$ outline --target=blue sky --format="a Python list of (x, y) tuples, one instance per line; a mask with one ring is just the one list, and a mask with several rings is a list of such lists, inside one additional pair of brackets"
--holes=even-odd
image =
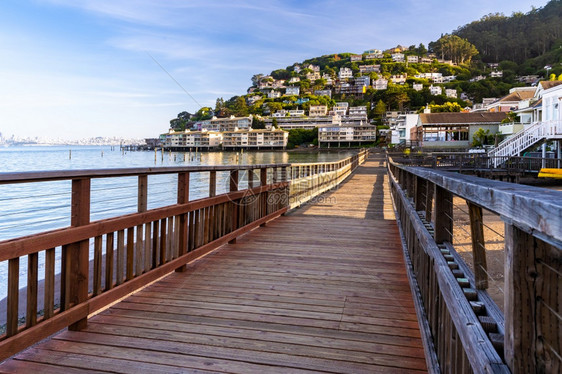
[[(407, 46), (437, 40), (441, 35), (492, 12), (501, 12), (509, 16), (515, 11), (529, 12), (532, 6), (543, 7), (548, 0), (474, 0), (444, 1), (440, 0), (358, 1), (205, 0), (1, 0), (0, 5), (0, 132), (4, 135), (57, 137), (71, 139), (96, 136), (153, 137), (167, 130), (170, 120), (183, 110), (195, 112), (202, 106), (214, 106), (217, 97), (227, 98), (246, 93), (252, 74), (265, 73), (320, 55), (347, 52), (358, 53), (371, 48), (386, 49), (401, 44)], [(195, 99), (197, 104), (164, 73), (150, 56), (154, 57)]]

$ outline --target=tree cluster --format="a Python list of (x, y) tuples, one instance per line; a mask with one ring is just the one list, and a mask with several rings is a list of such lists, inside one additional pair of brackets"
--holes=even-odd
[[(509, 17), (499, 13), (490, 14), (476, 21), (458, 28), (453, 34), (466, 39), (476, 46), (484, 62), (497, 62), (508, 60), (521, 64), (532, 58), (547, 54), (550, 51), (554, 51), (562, 46), (562, 2), (558, 0), (552, 0), (541, 8), (534, 8), (526, 14), (519, 12), (514, 13)], [(551, 58), (560, 58), (560, 52)], [(542, 67), (546, 61), (541, 60)]]
[(428, 44), (431, 50), (445, 60), (452, 60), (456, 64), (462, 64), (470, 62), (473, 57), (478, 54), (477, 48), (467, 40), (455, 35), (444, 34), (438, 41)]

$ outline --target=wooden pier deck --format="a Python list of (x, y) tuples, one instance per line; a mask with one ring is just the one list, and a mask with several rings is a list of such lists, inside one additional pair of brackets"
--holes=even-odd
[(186, 272), (172, 274), (156, 282), (90, 319), (86, 329), (79, 332), (65, 331), (22, 352), (0, 365), (0, 372), (29, 372), (33, 370), (44, 373), (121, 372), (137, 373), (152, 372), (288, 373), (292, 372), (373, 373), (420, 373), (426, 371), (424, 352), (404, 263), (399, 235), (386, 182), (386, 172), (381, 159), (372, 158), (362, 166), (338, 189), (321, 197), (316, 203), (304, 206), (239, 238), (236, 244), (229, 244), (189, 266)]

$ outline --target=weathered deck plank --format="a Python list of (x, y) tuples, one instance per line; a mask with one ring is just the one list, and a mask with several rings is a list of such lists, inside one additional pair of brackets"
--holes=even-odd
[(425, 359), (411, 294), (403, 263), (401, 246), (381, 159), (369, 161), (337, 190), (240, 238), (188, 267), (186, 272), (172, 274), (90, 319), (88, 327), (80, 332), (66, 331), (0, 365), (0, 372), (24, 372), (28, 370), (70, 372), (187, 372), (294, 373), (317, 372), (378, 373), (421, 373), (426, 371)]

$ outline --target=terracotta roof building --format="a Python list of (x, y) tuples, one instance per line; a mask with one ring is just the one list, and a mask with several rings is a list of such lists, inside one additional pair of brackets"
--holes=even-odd
[(426, 113), (420, 114), (417, 126), (411, 129), (411, 139), (413, 143), (426, 148), (468, 148), (472, 142), (472, 138), (475, 132), (480, 128), (486, 130), (490, 130), (491, 135), (497, 133), (501, 122), (508, 115), (504, 112), (448, 112), (444, 113)]

